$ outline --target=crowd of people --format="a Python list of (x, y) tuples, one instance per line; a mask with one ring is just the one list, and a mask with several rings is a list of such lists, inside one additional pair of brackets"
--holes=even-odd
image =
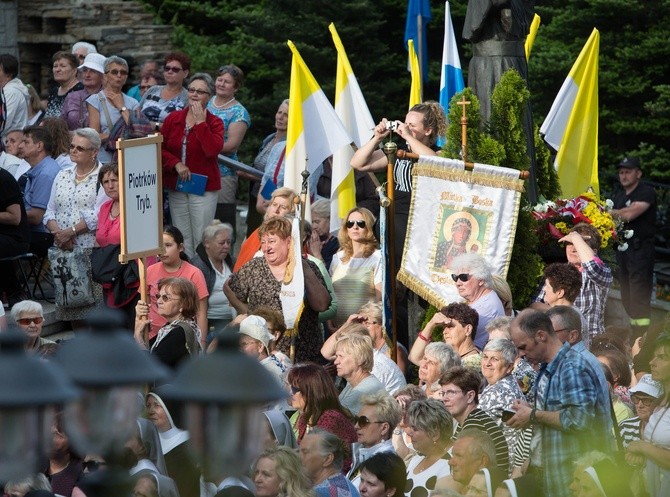
[[(260, 362), (285, 390), (287, 399), (266, 407), (262, 441), (246, 474), (222, 479), (203, 474), (189, 454), (190, 438), (179, 409), (152, 390), (144, 395), (144, 412), (127, 446), (126, 462), (138, 496), (378, 497), (485, 496), (663, 497), (670, 494), (670, 334), (646, 328), (645, 309), (635, 311), (635, 329), (605, 327), (604, 308), (613, 277), (611, 268), (598, 256), (601, 239), (595, 227), (581, 222), (564, 237), (566, 262), (546, 266), (537, 300), (516, 311), (509, 284), (478, 254), (449, 252), (444, 259), (460, 299), (427, 316), (420, 330), (406, 330), (394, 344), (383, 324), (382, 277), (385, 267), (375, 227), (378, 208), (362, 197), (343, 219), (339, 231), (331, 233), (329, 199), (314, 197), (311, 224), (295, 240), (295, 192), (282, 185), (289, 102), (281, 102), (275, 116), (275, 131), (264, 140), (253, 163), (264, 179), (251, 186), (247, 237), (235, 255), (237, 174), (217, 162), (219, 153), (234, 159), (252, 120), (235, 95), (245, 79), (241, 69), (231, 64), (220, 66), (217, 76), (191, 72), (191, 59), (181, 51), (168, 54), (161, 63), (145, 61), (137, 85), (128, 89), (129, 64), (117, 55), (103, 56), (86, 42), (53, 55), (54, 84), (43, 107), (31, 108), (29, 88), (18, 78), (18, 61), (10, 55), (0, 55), (0, 84), (4, 106), (0, 179), (0, 258), (30, 252), (52, 264), (58, 317), (78, 329), (97, 305), (120, 310), (137, 345), (174, 372), (187, 358), (215, 351), (219, 334), (236, 334), (241, 351)], [(171, 223), (163, 227), (163, 253), (147, 262), (147, 299), (141, 299), (136, 267), (117, 263), (120, 243), (119, 173), (114, 142), (118, 129), (140, 120), (163, 135), (162, 165)], [(104, 454), (77, 454), (58, 415), (54, 424), (52, 448), (39, 474), (4, 484), (6, 496), (43, 495), (36, 492), (79, 497), (87, 495), (85, 473), (105, 470)], [(24, 298), (12, 262), (2, 262), (2, 291), (9, 302), (11, 319), (26, 335), (25, 351), (48, 360), (60, 344), (41, 336), (45, 313), (40, 303)], [(437, 137), (445, 132), (444, 112), (435, 101), (414, 106), (395, 128), (409, 151), (435, 155)], [(396, 210), (400, 261), (411, 194), (411, 160), (397, 159), (394, 170), (398, 192)], [(387, 166), (378, 146), (390, 131), (386, 118), (375, 127), (372, 139), (355, 153), (351, 166), (364, 173)], [(196, 175), (206, 176), (203, 194), (180, 192), (176, 185)], [(640, 166), (629, 158), (621, 164), (622, 185)], [(621, 208), (624, 220), (634, 219), (629, 205)]]

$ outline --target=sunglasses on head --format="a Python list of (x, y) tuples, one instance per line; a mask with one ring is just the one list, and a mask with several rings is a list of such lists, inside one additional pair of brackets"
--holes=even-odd
[(463, 282), (467, 282), (470, 278), (471, 277), (469, 274), (465, 273), (460, 273), (462, 274), (451, 274), (451, 277), (454, 282), (456, 282), (459, 280)]
[(22, 325), (27, 326), (33, 323), (37, 324), (37, 325), (41, 324), (44, 320), (44, 318), (40, 316), (36, 317), (30, 318), (23, 318), (17, 319), (17, 322)]
[(354, 418), (354, 424), (359, 426), (359, 427), (363, 428), (367, 426), (372, 423), (373, 424), (382, 424), (385, 422), (379, 421), (373, 421), (369, 420), (369, 418), (365, 416), (359, 416)]
[(366, 221), (364, 220), (359, 220), (355, 221), (347, 221), (345, 226), (349, 229), (353, 228), (355, 224), (356, 225), (360, 228), (362, 229), (366, 227)]

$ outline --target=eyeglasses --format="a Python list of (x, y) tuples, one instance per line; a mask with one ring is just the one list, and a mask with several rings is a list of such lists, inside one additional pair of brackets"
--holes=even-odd
[(293, 386), (290, 387), (292, 394), (301, 393), (301, 389), (297, 387)]
[(181, 67), (173, 66), (166, 66), (168, 65), (164, 66), (164, 72), (171, 72), (178, 73), (182, 71), (182, 69)]
[(354, 424), (359, 426), (359, 427), (363, 428), (367, 426), (372, 423), (373, 424), (382, 424), (385, 422), (381, 421), (372, 421), (368, 418), (365, 416), (359, 416), (354, 418)]
[(77, 54), (76, 57), (81, 61), (85, 60), (86, 56), (82, 54)]
[(554, 333), (568, 332), (572, 330), (568, 328), (563, 328), (561, 329), (556, 329), (555, 328)]
[(70, 151), (74, 151), (81, 152), (90, 151), (94, 149), (92, 148), (86, 148), (79, 145), (70, 144)]
[(364, 220), (359, 220), (355, 221), (347, 221), (345, 226), (349, 229), (353, 228), (355, 224), (356, 225), (360, 228), (362, 229), (366, 227), (366, 221)]
[(45, 319), (41, 316), (37, 316), (39, 317), (25, 318), (20, 318), (16, 320), (19, 324), (24, 326), (28, 326), (32, 323), (34, 323), (38, 325), (42, 323)]
[(115, 76), (121, 75), (122, 76), (126, 76), (128, 75), (128, 71), (127, 70), (119, 69), (111, 69), (113, 70), (106, 71), (106, 73), (110, 73)]
[(441, 390), (441, 394), (440, 394), (442, 398), (453, 397), (463, 393), (463, 391), (461, 390)]
[(195, 93), (199, 96), (208, 95), (212, 94), (210, 92), (206, 90), (202, 90), (193, 88), (188, 88), (187, 90), (189, 94), (191, 94)]
[(633, 393), (630, 397), (632, 403), (635, 404), (642, 403), (643, 406), (649, 407), (658, 401), (656, 399), (652, 397), (644, 397), (634, 394)]
[(460, 274), (451, 274), (451, 277), (454, 282), (456, 282), (459, 280), (463, 282), (467, 282), (470, 278), (472, 276), (467, 273), (462, 273)]
[(158, 301), (163, 300), (161, 301), (165, 302), (173, 300), (179, 300), (179, 297), (171, 297), (166, 294), (157, 294), (153, 296), (155, 300)]
[(87, 460), (82, 463), (84, 469), (86, 469), (90, 472), (97, 471), (101, 466), (105, 466), (106, 464), (105, 462), (93, 460)]

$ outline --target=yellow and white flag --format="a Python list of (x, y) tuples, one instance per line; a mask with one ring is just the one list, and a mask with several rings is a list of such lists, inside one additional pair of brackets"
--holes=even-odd
[(594, 28), (565, 81), (540, 129), (545, 141), (558, 152), (555, 163), (563, 196), (567, 198), (579, 195), (590, 187), (599, 195), (598, 164), (598, 81), (599, 31)]
[(422, 102), (421, 73), (417, 54), (414, 45), (414, 40), (409, 39), (408, 42), (408, 46), (410, 65), (411, 79), (411, 83), (409, 103), (409, 108), (410, 110), (413, 106)]
[[(352, 69), (343, 45), (333, 23), (329, 27), (338, 55), (336, 81), (335, 110), (356, 147), (360, 147), (372, 137), (375, 124)], [(334, 231), (340, 228), (342, 220), (350, 210), (356, 205), (354, 172), (350, 164), (354, 151), (351, 146), (345, 145), (336, 151), (333, 155), (331, 190), (331, 206), (330, 229)]]
[(286, 148), (284, 186), (291, 188), (296, 192), (300, 192), (302, 180), (301, 174), (306, 164), (310, 173), (314, 172), (323, 161), (339, 149), (352, 141), (335, 111), (292, 42), (288, 40), (288, 45), (293, 54), (292, 61), (289, 98), (289, 111)]

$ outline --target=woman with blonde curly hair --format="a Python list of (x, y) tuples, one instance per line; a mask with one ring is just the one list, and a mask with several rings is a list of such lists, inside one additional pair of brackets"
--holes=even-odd
[(299, 457), (294, 449), (284, 446), (280, 446), (268, 450), (261, 454), (253, 466), (253, 480), (256, 487), (256, 497), (315, 497), (311, 483), (305, 473)]
[(378, 243), (373, 232), (374, 216), (368, 209), (356, 207), (349, 211), (338, 235), (340, 250), (334, 255), (330, 268), (333, 285), (338, 302), (337, 312), (333, 324), (335, 329), (345, 323), (350, 315), (358, 312), (361, 306), (371, 300), (381, 301), (382, 259)]

